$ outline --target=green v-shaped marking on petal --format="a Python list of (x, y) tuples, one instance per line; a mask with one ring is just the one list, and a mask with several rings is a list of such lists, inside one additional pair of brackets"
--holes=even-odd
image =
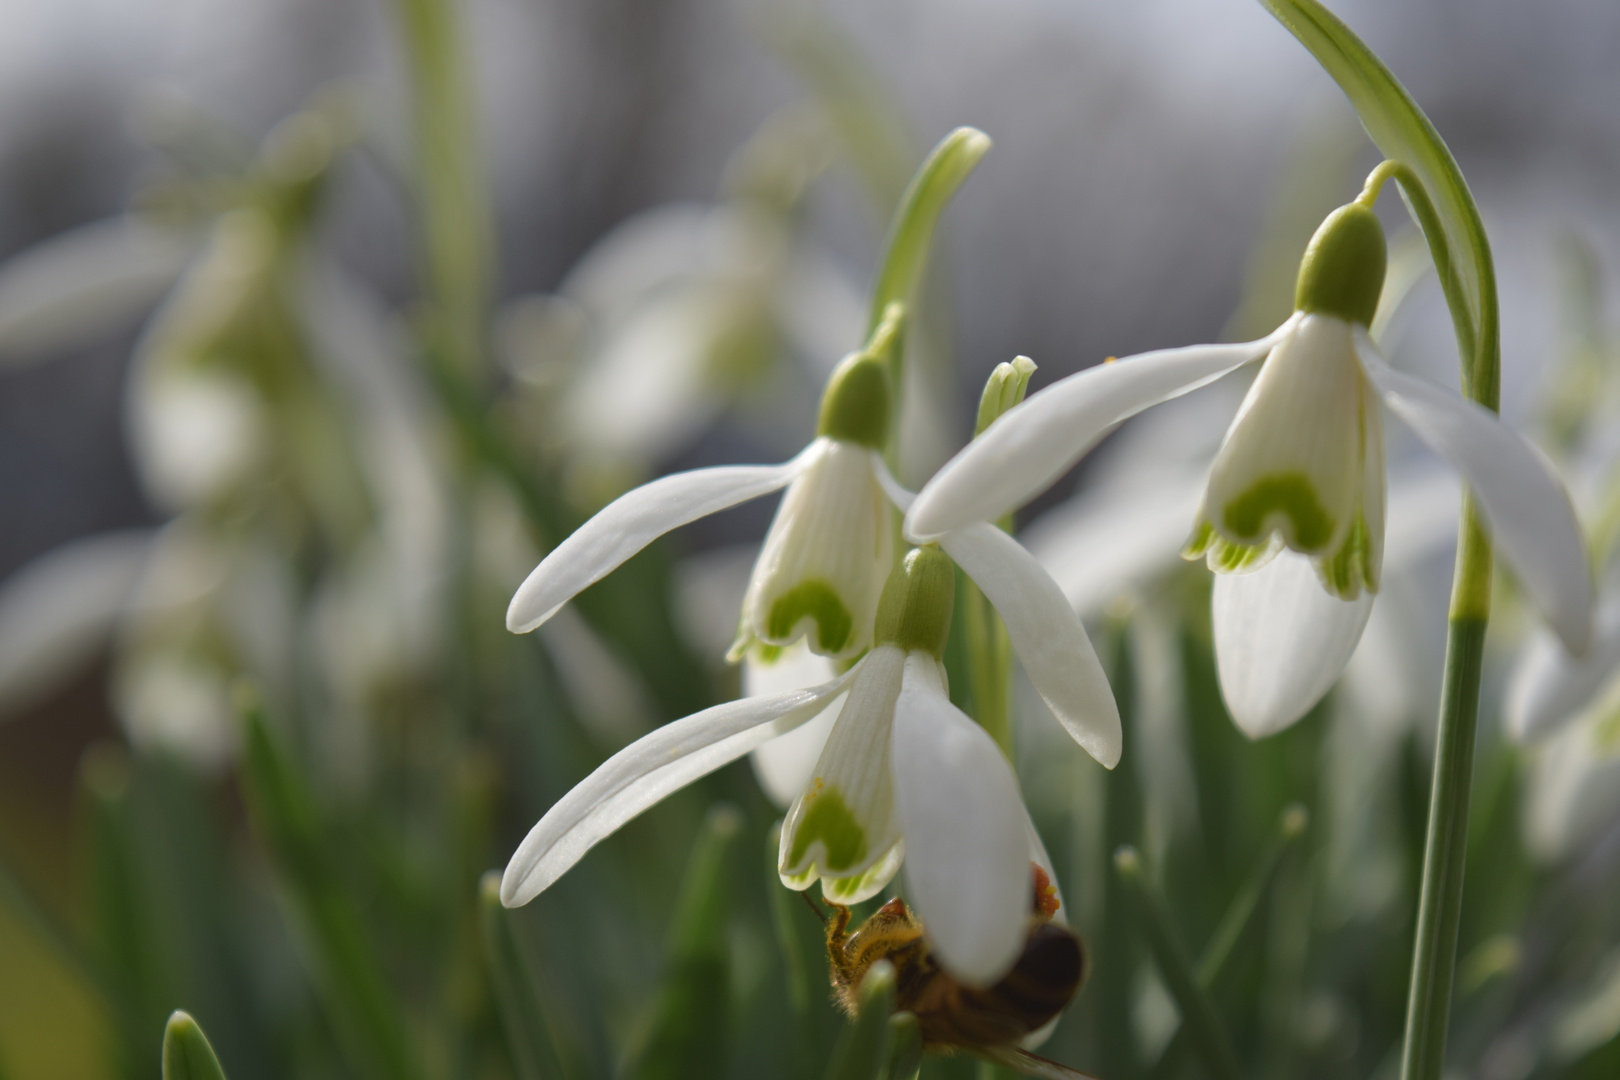
[(818, 782), (818, 789), (806, 797), (807, 808), (795, 834), (787, 866), (798, 866), (811, 845), (818, 840), (824, 843), (826, 854), (825, 866), (820, 867), (824, 875), (856, 866), (866, 857), (868, 844), (864, 827), (858, 822), (837, 788), (821, 787)]
[(824, 580), (812, 578), (802, 581), (776, 599), (770, 607), (766, 628), (767, 636), (779, 642), (785, 642), (803, 620), (808, 617), (816, 623), (816, 651), (828, 654), (840, 652), (850, 641), (853, 629), (853, 617), (835, 589)]
[(1296, 550), (1318, 551), (1332, 540), (1335, 521), (1318, 499), (1314, 484), (1304, 472), (1290, 471), (1262, 476), (1245, 491), (1227, 503), (1221, 512), (1228, 534), (1256, 542), (1264, 539), (1263, 530), (1271, 514), (1280, 513), (1292, 520)]

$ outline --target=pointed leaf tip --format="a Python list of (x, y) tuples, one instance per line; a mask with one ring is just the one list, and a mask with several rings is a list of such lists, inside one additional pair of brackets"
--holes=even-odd
[(162, 1049), (162, 1080), (225, 1080), (225, 1075), (209, 1041), (193, 1017), (183, 1010), (175, 1010), (166, 1024)]

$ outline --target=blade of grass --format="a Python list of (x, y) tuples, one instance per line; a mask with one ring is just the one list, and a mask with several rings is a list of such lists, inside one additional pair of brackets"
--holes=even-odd
[(246, 728), (245, 778), (252, 825), (272, 857), (282, 889), (315, 970), (315, 980), (344, 1053), (356, 1071), (376, 1080), (418, 1080), (417, 1056), (411, 1048), (401, 1007), (386, 981), (356, 906), (340, 884), (322, 840), (325, 826), (308, 790), (269, 728), (265, 713), (254, 694), (243, 692), (237, 702)]
[(209, 1041), (197, 1022), (186, 1011), (176, 1010), (170, 1017), (165, 1027), (162, 1048), (162, 1080), (226, 1080), (225, 1074)]
[(886, 960), (879, 960), (869, 969), (859, 989), (859, 1015), (843, 1033), (825, 1074), (826, 1080), (880, 1080), (889, 1058), (889, 1046), (893, 1031), (889, 1023), (895, 995), (896, 975), (893, 965)]
[(1213, 1003), (1200, 985), (1192, 966), (1170, 927), (1164, 903), (1144, 874), (1140, 858), (1133, 847), (1125, 846), (1115, 853), (1115, 871), (1130, 893), (1139, 926), (1168, 989), (1176, 1000), (1193, 1046), (1208, 1073), (1217, 1080), (1238, 1080), (1240, 1073), (1236, 1057)]
[(723, 935), (729, 906), (726, 853), (742, 828), (742, 814), (734, 807), (723, 804), (711, 809), (690, 855), (677, 903), (668, 944), (668, 967), (659, 994), (649, 1035), (627, 1074), (640, 1080), (678, 1080), (683, 1077), (723, 1075), (728, 1051), (729, 964)]
[(481, 878), (479, 889), (479, 915), (488, 972), (509, 1051), (520, 1080), (543, 1080), (546, 1076), (563, 1076), (563, 1070), (548, 1036), (549, 1023), (536, 993), (527, 962), (510, 925), (512, 916), (500, 903), (499, 893), (500, 873), (491, 869)]

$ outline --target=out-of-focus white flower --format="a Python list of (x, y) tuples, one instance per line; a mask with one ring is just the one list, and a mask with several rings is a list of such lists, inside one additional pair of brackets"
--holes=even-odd
[(153, 530), (137, 529), (96, 535), (60, 546), (18, 569), (0, 585), (0, 721), (29, 706), (90, 660), (105, 644), (127, 608), (139, 578), (150, 559), (155, 539)]
[(1620, 680), (1615, 681), (1565, 726), (1535, 749), (1527, 786), (1525, 833), (1530, 850), (1543, 860), (1559, 860), (1589, 846), (1620, 819)]
[(1304, 715), (1336, 681), (1359, 641), (1378, 585), (1383, 556), (1385, 479), (1380, 401), (1465, 477), (1501, 550), (1530, 598), (1572, 650), (1583, 650), (1590, 634), (1591, 593), (1583, 542), (1568, 497), (1540, 454), (1490, 412), (1388, 367), (1368, 333), (1385, 271), (1383, 230), (1369, 207), (1357, 201), (1332, 213), (1318, 230), (1301, 265), (1295, 314), (1272, 334), (1255, 342), (1163, 350), (1092, 368), (1053, 385), (1005, 415), (942, 469), (922, 490), (906, 519), (908, 537), (924, 541), (976, 520), (994, 520), (1048, 486), (1121, 420), (1260, 359), (1264, 363), (1213, 463), (1188, 554), (1203, 556), (1218, 573), (1212, 600), (1222, 693), (1237, 724), (1254, 738), (1280, 730)]
[[(827, 898), (849, 904), (880, 892), (905, 860), (909, 894), (946, 966), (970, 983), (993, 983), (1016, 959), (1030, 902), (1029, 860), (1050, 868), (1024, 810), (1010, 765), (987, 733), (949, 703), (942, 660), (955, 590), (953, 560), (932, 547), (912, 551), (885, 584), (871, 649), (850, 671), (818, 686), (723, 704), (660, 728), (610, 759), (548, 811), (520, 846), (502, 878), (502, 903), (520, 906), (544, 890), (600, 840), (667, 795), (768, 741), (801, 728), (847, 693), (812, 776), (789, 812), (782, 834), (779, 869), (785, 884), (804, 889), (819, 879)], [(1042, 694), (1067, 693), (1050, 703), (1081, 744), (1111, 767), (1119, 756), (1119, 722), (1110, 691), (1077, 619), (1053, 584), (1012, 539), (990, 526), (978, 526), (949, 541), (968, 557), (957, 559), (1006, 619), (1014, 643)]]

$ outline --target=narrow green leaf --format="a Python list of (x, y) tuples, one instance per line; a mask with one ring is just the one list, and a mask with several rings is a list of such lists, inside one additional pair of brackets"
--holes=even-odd
[(881, 959), (869, 969), (859, 989), (859, 1015), (842, 1035), (825, 1075), (827, 1080), (881, 1080), (889, 1058), (889, 1044), (894, 1032), (889, 1023), (895, 997), (896, 973), (892, 963)]
[(781, 824), (780, 820), (768, 833), (765, 851), (765, 886), (770, 903), (773, 926), (783, 964), (790, 1010), (794, 1021), (793, 1043), (790, 1055), (793, 1063), (792, 1076), (808, 1076), (811, 1052), (816, 1045), (810, 968), (803, 951), (797, 922), (804, 914), (798, 907), (795, 893), (781, 885), (777, 869)]
[(1116, 873), (1131, 894), (1139, 927), (1148, 944), (1165, 984), (1177, 1002), (1194, 1049), (1209, 1074), (1217, 1080), (1238, 1080), (1240, 1073), (1235, 1054), (1212, 1001), (1200, 984), (1190, 962), (1170, 927), (1165, 907), (1156, 890), (1146, 878), (1136, 849), (1127, 846), (1119, 849), (1115, 856)]
[(889, 1021), (891, 1048), (886, 1080), (916, 1080), (920, 1071), (923, 1053), (923, 1047), (920, 1024), (914, 1013), (901, 1011), (891, 1016)]
[(245, 761), (248, 801), (254, 826), (273, 858), (281, 885), (314, 970), (315, 979), (343, 1051), (357, 1071), (376, 1080), (417, 1080), (417, 1059), (408, 1042), (403, 1014), (382, 972), (356, 906), (339, 881), (323, 844), (326, 827), (302, 780), (271, 732), (264, 711), (254, 696), (244, 693), (239, 703), (246, 731)]
[(546, 1077), (559, 1075), (555, 1053), (547, 1037), (548, 1026), (527, 965), (510, 923), (512, 916), (501, 904), (499, 894), (500, 872), (491, 870), (480, 881), (478, 901), (480, 922), (487, 966), (507, 1044), (520, 1080), (542, 1080)]
[(729, 966), (724, 937), (729, 895), (725, 855), (742, 828), (742, 814), (734, 807), (724, 804), (711, 809), (692, 851), (677, 902), (670, 935), (668, 968), (659, 993), (649, 1034), (627, 1075), (640, 1080), (678, 1080), (683, 1077), (723, 1075), (729, 1049), (728, 1034)]
[(225, 1080), (225, 1074), (209, 1041), (197, 1022), (186, 1011), (176, 1010), (170, 1017), (165, 1028), (162, 1049), (162, 1080)]
[(1464, 367), (1464, 387), (1475, 401), (1496, 408), (1499, 356), (1498, 316), (1494, 267), (1485, 230), (1473, 197), (1449, 149), (1422, 110), (1380, 59), (1340, 20), (1315, 0), (1261, 0), (1265, 7), (1302, 42), (1345, 93), (1373, 141), (1387, 157), (1408, 167), (1423, 191), (1417, 196), (1404, 181), (1402, 187), (1414, 216), (1426, 235), (1452, 316)]

